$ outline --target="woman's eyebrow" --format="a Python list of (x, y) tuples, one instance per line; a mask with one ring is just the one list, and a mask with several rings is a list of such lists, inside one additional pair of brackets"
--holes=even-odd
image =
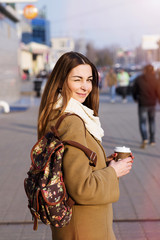
[(74, 77), (83, 78), (81, 76), (75, 75), (76, 76), (72, 76), (70, 77)]
[[(84, 78), (81, 76), (76, 75), (74, 76), (70, 76), (73, 77)], [(89, 78), (93, 78), (92, 74), (91, 76), (87, 77)]]

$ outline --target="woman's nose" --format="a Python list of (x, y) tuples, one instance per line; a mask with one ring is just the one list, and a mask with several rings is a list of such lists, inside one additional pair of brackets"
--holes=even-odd
[(83, 83), (82, 81), (81, 88), (81, 89), (86, 90), (87, 90), (88, 86), (86, 81), (84, 81)]

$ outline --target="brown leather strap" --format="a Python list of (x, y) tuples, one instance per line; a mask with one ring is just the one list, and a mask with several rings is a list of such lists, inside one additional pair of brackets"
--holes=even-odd
[(33, 230), (36, 231), (37, 231), (38, 227), (38, 220), (37, 216), (34, 216), (34, 221)]
[[(95, 168), (97, 160), (97, 156), (95, 152), (91, 151), (90, 149), (79, 143), (71, 140), (66, 140), (68, 141), (63, 141), (64, 144), (66, 144), (76, 147), (80, 149), (86, 154), (89, 159), (89, 161), (90, 165), (94, 166)], [(77, 115), (73, 113), (67, 113), (63, 115), (58, 119), (58, 120), (55, 126), (53, 127), (52, 125), (51, 129), (54, 134), (58, 137), (59, 137), (58, 130), (59, 127), (64, 118), (71, 115), (75, 115), (80, 118), (83, 122), (84, 123), (83, 119)], [(85, 128), (85, 123), (84, 126)]]
[(63, 119), (68, 116), (72, 115), (74, 114), (69, 113), (65, 113), (67, 114), (62, 115), (58, 120), (55, 126), (55, 128), (57, 131)]
[[(58, 129), (61, 123), (65, 117), (69, 116), (74, 115), (80, 118), (82, 121), (84, 125), (85, 131), (86, 129), (85, 124), (82, 118), (76, 114), (72, 113), (66, 113), (60, 117), (57, 122), (55, 126), (50, 128), (52, 129), (53, 127), (53, 130), (52, 131), (57, 134), (58, 134)], [(86, 135), (86, 130), (85, 133)]]
[(71, 208), (75, 203), (75, 201), (70, 197), (69, 197), (66, 202), (67, 202), (68, 206)]
[(57, 120), (59, 121), (57, 121), (55, 126), (51, 126), (51, 131), (53, 132), (55, 136), (59, 138), (59, 134), (58, 129), (60, 125), (64, 118), (70, 115), (73, 115), (71, 113), (67, 113), (63, 115)]
[(90, 164), (90, 165), (94, 166), (95, 168), (97, 160), (97, 156), (96, 153), (91, 150), (83, 145), (77, 142), (70, 140), (66, 140), (68, 141), (63, 141), (64, 144), (67, 144), (75, 147), (80, 149), (86, 154), (90, 161), (89, 160)]

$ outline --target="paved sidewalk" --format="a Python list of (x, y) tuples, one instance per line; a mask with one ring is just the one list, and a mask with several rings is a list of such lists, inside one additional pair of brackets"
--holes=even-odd
[[(139, 148), (141, 141), (138, 128), (137, 109), (137, 105), (131, 101), (127, 104), (123, 104), (119, 102), (114, 104), (109, 103), (106, 96), (101, 96), (100, 113), (101, 122), (105, 132), (103, 140), (103, 144), (107, 154), (110, 155), (113, 151), (114, 147), (118, 145), (130, 147), (135, 157), (133, 168), (130, 174), (120, 179), (120, 190), (121, 194), (118, 202), (114, 204), (114, 228), (117, 240), (160, 240), (160, 209), (159, 205), (160, 201), (160, 129), (160, 111), (157, 111), (156, 117), (157, 125), (157, 131), (156, 135), (157, 143), (155, 147), (148, 146), (145, 150)], [(38, 112), (38, 99), (32, 99), (32, 106), (27, 111), (21, 112), (13, 112), (9, 114), (0, 114), (0, 126), (1, 138), (0, 151), (1, 155), (0, 162), (0, 200), (0, 240), (51, 240), (51, 233), (49, 227), (39, 223), (39, 228), (37, 232), (32, 231), (31, 217), (27, 205), (27, 200), (24, 192), (23, 181), (30, 164), (30, 158), (29, 153), (32, 146), (36, 140), (36, 124)]]

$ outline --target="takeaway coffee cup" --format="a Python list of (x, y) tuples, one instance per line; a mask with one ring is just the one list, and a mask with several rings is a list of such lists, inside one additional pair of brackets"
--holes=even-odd
[(130, 157), (131, 152), (130, 148), (128, 148), (124, 146), (122, 147), (115, 147), (114, 152), (118, 154), (115, 159), (115, 161), (117, 161), (121, 159), (123, 159), (129, 157)]

